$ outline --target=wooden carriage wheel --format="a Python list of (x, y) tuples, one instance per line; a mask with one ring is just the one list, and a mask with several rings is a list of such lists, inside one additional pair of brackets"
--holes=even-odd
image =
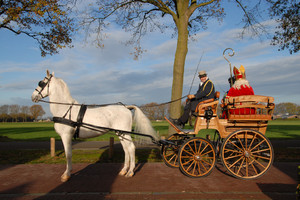
[(210, 174), (215, 165), (216, 159), (215, 154), (215, 150), (211, 142), (203, 138), (194, 138), (187, 140), (181, 147), (179, 153), (179, 165), (182, 172), (186, 175), (190, 177), (202, 177), (206, 176)]
[(257, 178), (261, 176), (268, 171), (273, 162), (274, 155), (273, 148), (269, 140), (261, 133), (257, 131), (253, 130), (239, 130), (230, 134), (224, 141), (221, 148), (221, 160), (227, 171), (231, 173), (234, 177), (242, 179), (252, 179)]
[[(178, 145), (163, 145), (161, 151), (163, 159), (166, 165), (170, 167), (177, 168), (179, 167), (178, 158), (178, 152), (180, 148), (180, 146)], [(179, 134), (174, 134), (170, 136), (169, 136), (167, 140), (175, 140), (183, 142), (183, 136)]]

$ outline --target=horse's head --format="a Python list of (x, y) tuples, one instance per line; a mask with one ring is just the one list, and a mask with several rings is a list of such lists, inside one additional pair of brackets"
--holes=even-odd
[(42, 99), (48, 96), (49, 96), (49, 91), (50, 83), (53, 76), (54, 78), (54, 73), (50, 74), (48, 70), (47, 69), (47, 74), (45, 78), (38, 83), (38, 86), (33, 93), (31, 98), (33, 102), (37, 102)]

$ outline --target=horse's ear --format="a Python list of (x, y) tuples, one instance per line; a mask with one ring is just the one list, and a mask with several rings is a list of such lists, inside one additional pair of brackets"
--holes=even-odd
[[(50, 77), (51, 74), (50, 73), (48, 69), (47, 68), (46, 74), (47, 72), (47, 77)], [(54, 76), (54, 72), (52, 72), (52, 76)]]

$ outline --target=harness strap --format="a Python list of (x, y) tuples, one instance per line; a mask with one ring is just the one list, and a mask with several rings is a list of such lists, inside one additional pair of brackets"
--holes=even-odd
[(68, 125), (75, 128), (78, 124), (76, 124), (78, 123), (71, 120), (65, 118), (59, 117), (53, 117), (54, 124), (55, 123), (59, 123), (63, 124)]
[(75, 131), (74, 138), (75, 139), (79, 137), (79, 134), (80, 128), (82, 125), (83, 118), (85, 114), (87, 107), (87, 105), (84, 105), (82, 104), (79, 111), (77, 118), (77, 127)]
[[(87, 107), (86, 105), (81, 105), (77, 118), (77, 121), (75, 122), (70, 119), (66, 119), (64, 115), (64, 117), (53, 117), (53, 118), (54, 123), (59, 123), (63, 124), (68, 125), (74, 128), (76, 127), (76, 129), (74, 135), (74, 139), (78, 138), (79, 136), (80, 127), (82, 126), (82, 122), (86, 111)], [(68, 113), (70, 109), (66, 112)]]

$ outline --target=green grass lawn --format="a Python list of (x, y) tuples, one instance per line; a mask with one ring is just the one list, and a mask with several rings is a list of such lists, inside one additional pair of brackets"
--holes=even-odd
[[(11, 141), (48, 141), (52, 137), (56, 138), (56, 140), (61, 140), (54, 130), (52, 122), (37, 122), (35, 123), (0, 123), (0, 142)], [(50, 150), (4, 150), (0, 152), (0, 164), (25, 164), (44, 163), (48, 164), (55, 163), (65, 163), (64, 151), (56, 151), (56, 155), (53, 159), (50, 155)], [(287, 140), (292, 139), (300, 139), (300, 120), (275, 120), (269, 122), (268, 128), (266, 134), (267, 137), (273, 140), (276, 139), (283, 139)], [(72, 161), (75, 163), (85, 163), (108, 162), (123, 162), (124, 158), (124, 154), (122, 150), (116, 150), (113, 159), (109, 159), (107, 149), (102, 149), (100, 150), (73, 150), (73, 156)], [(136, 154), (136, 162), (162, 162), (162, 160), (159, 149), (137, 149)], [(300, 157), (300, 149), (277, 149), (275, 152), (275, 161), (298, 161)], [(168, 123), (164, 121), (160, 122), (153, 122), (152, 124), (155, 130), (159, 132), (160, 136), (168, 137)], [(199, 136), (205, 137), (206, 134), (213, 136), (215, 130), (201, 130)], [(88, 140), (108, 140), (113, 134), (107, 134)], [(186, 127), (189, 129), (193, 129), (193, 127)]]
[[(0, 123), (0, 141), (48, 141), (53, 136), (56, 140), (60, 140), (59, 136), (54, 130), (52, 122), (29, 122), (27, 123)], [(275, 121), (270, 121), (267, 129), (266, 136), (271, 139), (300, 139), (300, 120), (273, 120)], [(152, 124), (155, 130), (160, 134), (158, 135), (168, 137), (168, 124), (165, 120), (161, 122), (153, 122)], [(118, 140), (117, 136), (112, 132), (95, 138), (87, 139), (93, 141), (104, 141), (109, 140), (109, 138), (113, 136), (116, 137), (115, 140)], [(207, 134), (213, 135), (215, 130), (201, 130), (199, 135), (203, 137)], [(187, 129), (193, 129), (193, 127), (186, 126)]]

